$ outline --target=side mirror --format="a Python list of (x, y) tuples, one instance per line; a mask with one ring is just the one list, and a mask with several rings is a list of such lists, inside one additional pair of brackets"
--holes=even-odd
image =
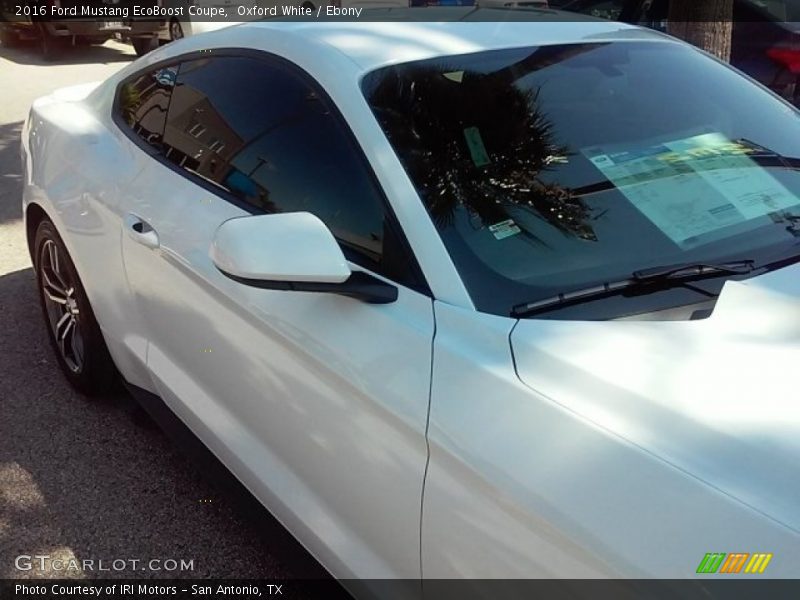
[(331, 232), (319, 218), (306, 212), (261, 215), (237, 218), (223, 222), (216, 231), (210, 250), (210, 256), (216, 267), (227, 277), (245, 285), (266, 289), (341, 294), (372, 303), (393, 303), (398, 297), (398, 288), (364, 272), (350, 270), (342, 251)]

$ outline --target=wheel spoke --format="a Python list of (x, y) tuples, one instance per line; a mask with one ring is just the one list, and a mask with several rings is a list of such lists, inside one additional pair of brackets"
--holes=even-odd
[(69, 359), (71, 353), (67, 351), (72, 349), (72, 344), (71, 333), (73, 330), (74, 321), (71, 317), (58, 335), (57, 333), (57, 338), (62, 355), (65, 359)]
[(56, 284), (54, 284), (47, 274), (47, 270), (44, 268), (42, 272), (44, 281), (42, 288), (47, 298), (53, 302), (63, 305), (67, 303), (68, 292)]
[[(51, 273), (57, 281), (60, 287), (67, 290), (68, 284), (66, 279), (62, 275), (62, 274), (51, 269)], [(66, 294), (69, 294), (68, 290)]]
[(57, 340), (62, 341), (65, 339), (68, 332), (71, 327), (73, 321), (71, 313), (66, 312), (68, 313), (64, 313), (55, 326), (55, 333)]
[[(60, 272), (60, 262), (58, 249), (54, 242), (48, 241), (46, 246), (47, 254), (47, 261), (49, 264), (49, 275), (47, 275), (48, 281), (52, 284), (57, 284), (60, 289), (64, 290), (68, 287), (67, 282)], [(44, 264), (43, 264), (43, 270), (46, 275), (48, 270)]]
[(77, 321), (73, 321), (73, 326), (71, 330), (70, 344), (74, 361), (79, 368), (82, 365), (83, 359), (83, 345)]
[(58, 251), (54, 242), (50, 242), (48, 246), (48, 250), (50, 265), (51, 269), (56, 277), (63, 283), (63, 281), (60, 275), (59, 261), (58, 258)]
[(41, 286), (44, 296), (48, 315), (55, 340), (61, 355), (71, 370), (78, 372), (82, 367), (84, 352), (84, 344), (78, 328), (78, 309), (75, 297), (75, 285), (70, 285), (69, 272), (61, 273), (61, 258), (59, 249), (54, 241), (48, 240), (43, 247), (41, 254)]
[(48, 273), (48, 269), (44, 268), (42, 272), (46, 285), (50, 287), (54, 292), (63, 297), (67, 297), (67, 292), (60, 281), (57, 283), (53, 281)]
[(44, 290), (46, 297), (53, 302), (63, 305), (66, 305), (67, 299), (52, 293), (46, 286)]

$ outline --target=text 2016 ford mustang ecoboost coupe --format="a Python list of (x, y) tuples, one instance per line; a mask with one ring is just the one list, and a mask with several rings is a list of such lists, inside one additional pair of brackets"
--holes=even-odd
[(655, 32), (617, 23), (565, 20), (545, 10), (536, 21), (478, 22), (485, 10), (450, 8), (458, 22), (255, 22), (181, 40), (132, 63), (103, 83), (62, 90), (35, 101), (23, 131), (24, 213), (44, 314), (61, 367), (73, 386), (91, 395), (121, 376), (132, 389), (158, 397), (335, 576), (345, 578), (691, 578), (708, 551), (771, 552), (763, 577), (796, 577), (800, 543), (800, 406), (796, 376), (800, 351), (800, 113), (776, 95), (693, 47)]

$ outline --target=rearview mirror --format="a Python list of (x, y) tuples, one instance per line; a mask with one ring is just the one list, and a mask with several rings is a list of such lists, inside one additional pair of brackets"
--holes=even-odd
[(216, 231), (210, 250), (210, 256), (216, 267), (226, 276), (242, 284), (266, 289), (342, 294), (373, 303), (388, 303), (397, 300), (397, 288), (365, 272), (352, 272), (334, 236), (319, 218), (306, 212), (251, 216), (231, 219), (222, 223)]

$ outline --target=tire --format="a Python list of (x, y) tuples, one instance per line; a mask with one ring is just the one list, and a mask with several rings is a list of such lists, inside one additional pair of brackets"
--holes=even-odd
[(181, 23), (177, 19), (173, 18), (169, 24), (169, 33), (170, 41), (175, 41), (184, 37), (183, 29)]
[(20, 40), (18, 34), (11, 27), (0, 24), (0, 45), (7, 47), (13, 47), (19, 44)]
[(88, 396), (97, 396), (111, 391), (117, 384), (117, 373), (79, 276), (62, 240), (49, 220), (43, 219), (37, 229), (34, 243), (37, 284), (41, 306), (50, 341), (62, 372), (73, 388)]
[(59, 58), (64, 48), (64, 44), (60, 38), (49, 33), (44, 25), (41, 25), (39, 29), (39, 45), (42, 56), (45, 61), (50, 62), (54, 61)]
[(134, 48), (136, 55), (140, 57), (157, 48), (158, 44), (157, 37), (154, 36), (150, 37), (140, 37), (132, 38), (131, 42)]

